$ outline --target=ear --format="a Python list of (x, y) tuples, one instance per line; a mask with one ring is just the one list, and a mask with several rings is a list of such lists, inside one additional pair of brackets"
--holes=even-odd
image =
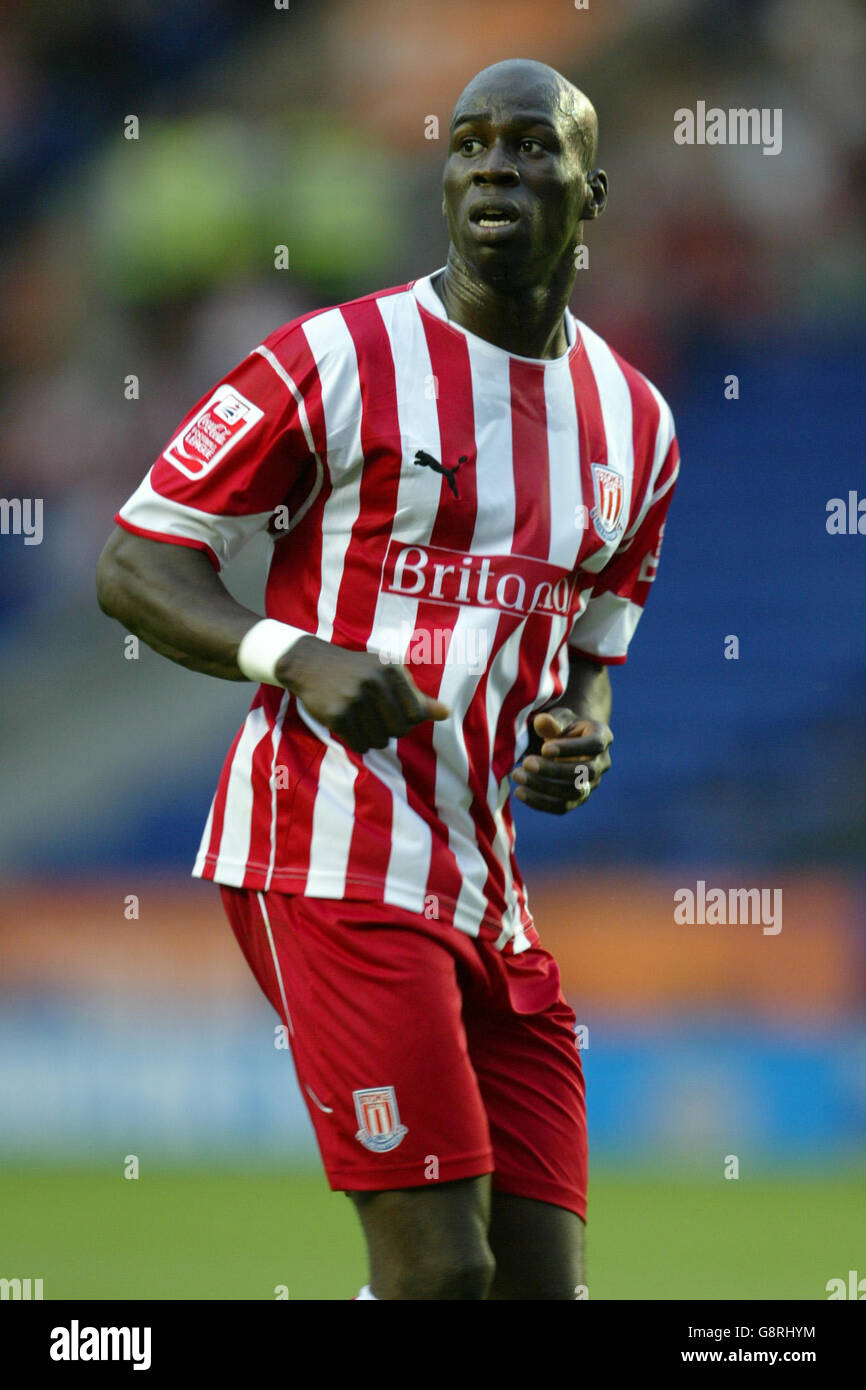
[(599, 169), (593, 169), (587, 177), (587, 188), (582, 217), (585, 221), (597, 218), (605, 209), (608, 197), (608, 179), (606, 173)]

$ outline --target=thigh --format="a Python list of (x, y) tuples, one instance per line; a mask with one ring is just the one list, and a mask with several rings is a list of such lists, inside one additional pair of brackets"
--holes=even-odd
[(433, 1187), (349, 1194), (357, 1210), (368, 1249), (371, 1288), (376, 1298), (387, 1300), (482, 1300), (488, 1296), (494, 1265), (488, 1238), (490, 1215), (490, 1179), (488, 1175), (459, 1181), (445, 1182)]
[(223, 897), (235, 934), (260, 985), (286, 1025), (300, 1086), (314, 1127), (330, 1185), (338, 1191), (375, 1192), (414, 1188), (427, 1189), (492, 1172), (493, 1157), (486, 1114), (468, 1054), (454, 952), (465, 948), (431, 923), (382, 904), (317, 899), (223, 888)]
[(562, 995), (556, 962), (543, 948), (535, 947), (513, 959), (504, 958), (489, 968), (499, 974), (490, 1001), (466, 1011), (467, 1038), (472, 1062), (487, 1115), (494, 1155), (493, 1191), (566, 1210), (576, 1218), (564, 1224), (576, 1233), (585, 1219), (588, 1163), (584, 1076), (574, 1033), (575, 1014)]
[(496, 1274), (488, 1296), (490, 1300), (572, 1300), (586, 1296), (584, 1224), (574, 1211), (544, 1202), (495, 1191), (492, 1196), (489, 1241), (495, 1261)]

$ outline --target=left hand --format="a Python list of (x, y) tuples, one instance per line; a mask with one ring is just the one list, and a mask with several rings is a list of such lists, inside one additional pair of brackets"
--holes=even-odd
[(583, 805), (610, 766), (609, 748), (614, 736), (606, 723), (576, 716), (570, 709), (560, 707), (537, 715), (533, 722), (534, 733), (542, 740), (540, 753), (530, 753), (511, 775), (518, 784), (515, 796), (532, 808), (559, 815)]

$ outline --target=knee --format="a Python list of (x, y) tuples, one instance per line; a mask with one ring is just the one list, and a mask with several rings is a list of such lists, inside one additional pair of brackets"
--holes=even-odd
[(489, 1247), (480, 1245), (471, 1249), (456, 1251), (428, 1251), (419, 1254), (417, 1258), (395, 1269), (390, 1287), (383, 1296), (390, 1299), (413, 1300), (486, 1300), (495, 1272), (495, 1260)]

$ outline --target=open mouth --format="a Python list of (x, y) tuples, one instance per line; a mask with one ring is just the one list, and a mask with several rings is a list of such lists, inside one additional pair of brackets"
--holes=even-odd
[(501, 203), (484, 203), (473, 207), (468, 217), (472, 223), (483, 228), (496, 228), (509, 225), (517, 221), (519, 217), (518, 211), (511, 204)]

